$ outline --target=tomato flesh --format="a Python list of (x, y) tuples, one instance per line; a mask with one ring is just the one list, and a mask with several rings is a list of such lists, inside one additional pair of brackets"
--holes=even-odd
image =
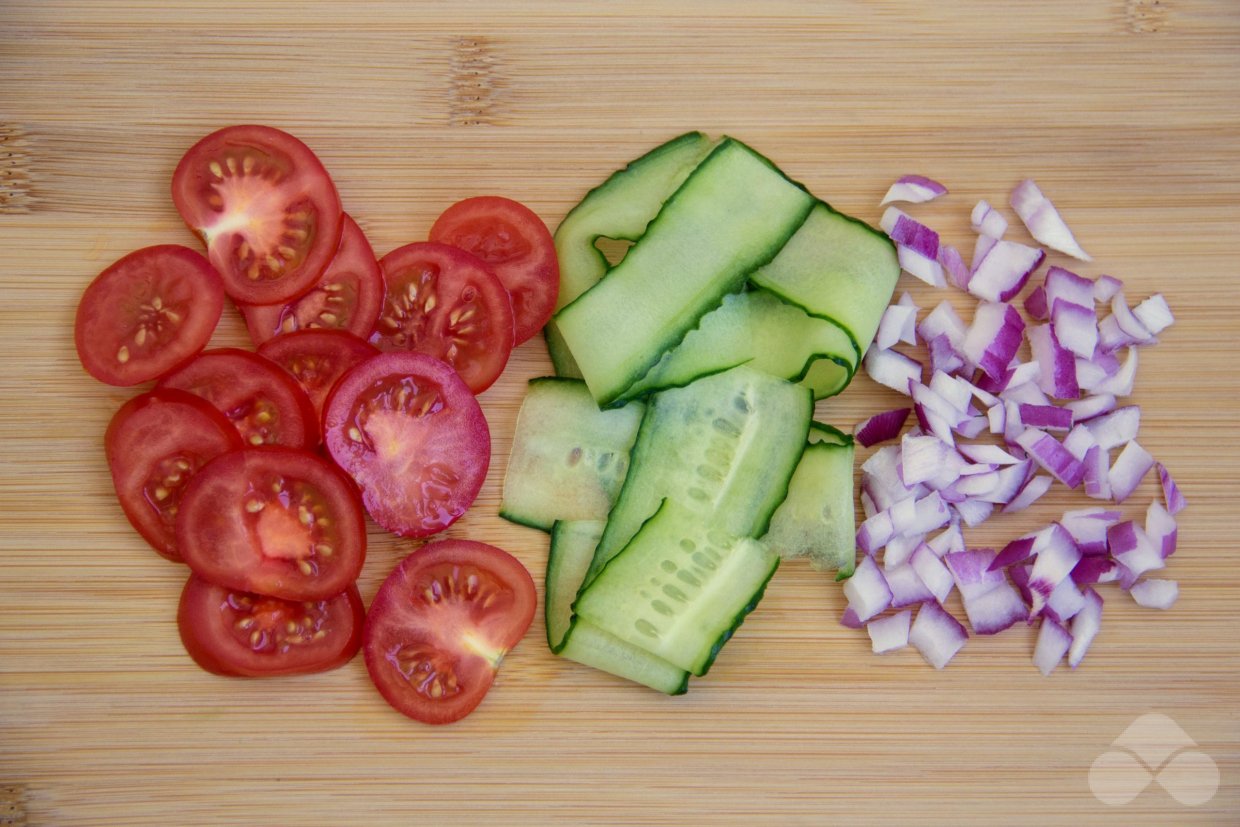
[(306, 145), (290, 134), (265, 126), (243, 125), (224, 128), (203, 138), (186, 152), (175, 170), (172, 183), (173, 200), (184, 221), (206, 241), (210, 262), (219, 270), (227, 294), (240, 302), (267, 304), (285, 302), (305, 292), (315, 283), (340, 245), (342, 226), (340, 198), (324, 166)]
[(82, 364), (93, 377), (111, 385), (131, 386), (160, 377), (188, 361), (205, 347), (222, 314), (224, 291), (220, 277), (207, 260), (193, 250), (177, 245), (160, 245), (140, 249), (118, 260), (97, 276), (84, 293), (78, 307), (75, 324), (75, 344)]
[(424, 723), (443, 724), (459, 720), (477, 707), (491, 686), (503, 657), (521, 640), (531, 624), (536, 606), (536, 590), (529, 573), (515, 557), (493, 546), (473, 541), (451, 539), (428, 544), (405, 558), (379, 588), (366, 620), (363, 647), (367, 669), (379, 693), (399, 712)]
[(349, 661), (360, 649), (364, 620), (364, 608), (356, 586), (351, 584), (341, 593), (328, 599), (312, 601), (290, 601), (217, 586), (192, 574), (182, 591), (177, 616), (181, 640), (193, 660), (206, 671), (225, 676), (263, 677), (311, 673), (333, 669)]
[(320, 420), (327, 395), (340, 376), (353, 366), (378, 353), (377, 349), (362, 339), (341, 330), (304, 329), (270, 339), (258, 348), (259, 355), (282, 367), (298, 382), (310, 399)]
[(482, 392), (498, 378), (506, 364), (515, 340), (511, 300), (501, 283), (480, 259), (449, 245), (425, 242), (406, 245), (385, 255), (380, 262), (386, 286), (384, 305), (371, 342), (384, 351), (409, 351), (427, 354), (450, 364), (475, 394)]
[(287, 303), (267, 305), (239, 305), (253, 342), (258, 345), (280, 335), (308, 329), (343, 330), (365, 339), (371, 335), (383, 304), (384, 290), (382, 274), (372, 248), (364, 233), (352, 218), (345, 214), (340, 246), (331, 262), (313, 287), (305, 294)]
[(242, 441), (235, 428), (214, 408), (198, 397), (181, 390), (154, 390), (129, 400), (114, 415), (105, 434), (105, 450), (118, 499), (130, 523), (155, 550), (170, 560), (180, 561), (174, 526), (186, 487), (202, 467), (218, 455), (242, 447)]
[(333, 460), (359, 484), (367, 512), (383, 527), (401, 536), (424, 537), (440, 531), (456, 521), (474, 501), (484, 481), (490, 458), (490, 431), (479, 404), (459, 376), (445, 363), (420, 353), (382, 353), (355, 366), (338, 381), (328, 399), (324, 414), (324, 443)]
[(497, 196), (479, 196), (460, 201), (450, 207), (437, 219), (430, 232), (429, 240), (459, 247), (483, 260), (495, 274), (511, 296), (515, 320), (515, 344), (519, 345), (537, 333), (550, 319), (558, 299), (559, 269), (552, 235), (540, 218), (530, 209), (517, 201)]
[(251, 352), (230, 348), (222, 348), (205, 352), (179, 370), (165, 377), (158, 387), (184, 390), (206, 399), (230, 420), (248, 445), (285, 445), (293, 447), (311, 447), (317, 444), (319, 436), (318, 418), (311, 400), (296, 380), (274, 363)]
[(192, 570), (207, 581), (231, 588), (292, 600), (320, 600), (339, 593), (358, 577), (364, 560), (366, 544), (365, 526), (354, 486), (342, 472), (326, 460), (301, 450), (278, 447), (241, 449), (218, 457), (202, 468), (184, 494), (175, 525), (178, 548)]

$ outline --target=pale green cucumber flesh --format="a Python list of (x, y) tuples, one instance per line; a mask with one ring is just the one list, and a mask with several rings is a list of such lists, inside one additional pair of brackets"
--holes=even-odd
[(787, 496), (771, 518), (769, 529), (761, 541), (784, 558), (808, 557), (815, 568), (837, 570), (840, 579), (851, 575), (855, 559), (855, 528), (853, 474), (854, 446), (850, 437), (847, 442), (821, 441), (807, 444), (789, 483)]

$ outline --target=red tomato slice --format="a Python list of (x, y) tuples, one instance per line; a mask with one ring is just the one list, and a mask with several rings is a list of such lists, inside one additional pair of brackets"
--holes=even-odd
[(327, 400), (324, 416), (325, 445), (333, 460), (359, 484), (366, 510), (377, 523), (400, 536), (423, 537), (436, 533), (455, 522), (474, 501), (484, 481), (490, 458), (490, 431), (479, 404), (456, 372), (443, 362), (421, 353), (383, 353), (353, 367), (338, 381)]
[(105, 451), (119, 501), (130, 523), (155, 550), (170, 560), (179, 561), (174, 525), (186, 486), (202, 467), (218, 455), (242, 447), (241, 438), (228, 420), (208, 403), (198, 397), (180, 390), (157, 390), (129, 399), (113, 416), (105, 435)]
[(267, 305), (238, 305), (256, 346), (278, 335), (305, 329), (339, 329), (365, 339), (372, 333), (383, 303), (384, 289), (382, 274), (371, 246), (361, 228), (345, 213), (340, 246), (331, 262), (317, 282), (306, 294), (287, 303)]
[(417, 351), (440, 359), (454, 367), (475, 394), (482, 392), (500, 376), (514, 344), (512, 304), (502, 284), (480, 259), (449, 245), (425, 242), (406, 245), (385, 255), (380, 262), (386, 285), (385, 302), (371, 342), (384, 351)]
[(161, 381), (158, 387), (180, 389), (204, 398), (228, 417), (248, 445), (285, 445), (293, 447), (312, 447), (318, 443), (318, 421), (313, 404), (296, 380), (269, 360), (241, 349), (224, 348), (208, 351)]
[(559, 284), (559, 268), (552, 235), (540, 218), (531, 210), (518, 202), (498, 196), (480, 196), (463, 200), (450, 207), (437, 219), (430, 232), (429, 241), (446, 243), (463, 249), (483, 260), (492, 270), (510, 294), (515, 318), (515, 344), (519, 345), (537, 333), (549, 320), (557, 303)]
[(180, 635), (187, 652), (199, 666), (211, 673), (230, 676), (263, 677), (328, 671), (349, 661), (360, 649), (365, 613), (356, 585), (350, 584), (341, 594), (319, 601), (289, 601), (220, 587), (191, 574), (181, 594), (177, 618)]
[(192, 250), (178, 245), (159, 245), (136, 250), (109, 266), (89, 284), (78, 306), (75, 327), (75, 343), (82, 365), (93, 377), (111, 385), (130, 386), (158, 378), (191, 359), (206, 346), (221, 316), (225, 292), (219, 275), (206, 259)]
[(342, 330), (305, 329), (270, 339), (258, 348), (259, 355), (282, 367), (297, 380), (310, 399), (320, 420), (327, 395), (340, 376), (353, 366), (380, 352), (366, 341)]
[(365, 525), (355, 487), (340, 470), (329, 462), (303, 450), (280, 447), (246, 448), (219, 456), (201, 469), (185, 492), (175, 524), (177, 543), (183, 559), (198, 576), (222, 586), (292, 600), (322, 600), (339, 593), (357, 578), (364, 561), (366, 544)]
[(211, 263), (220, 271), (227, 294), (241, 303), (268, 304), (285, 302), (307, 291), (318, 279), (341, 244), (342, 212), (339, 197), (326, 169), (306, 145), (290, 134), (265, 126), (243, 125), (217, 130), (191, 147), (177, 166), (172, 179), (172, 198), (184, 221), (205, 241)]
[(459, 720), (477, 707), (492, 684), (502, 658), (525, 636), (536, 609), (536, 589), (529, 573), (517, 559), (498, 548), (478, 542), (451, 539), (428, 544), (403, 560), (379, 588), (366, 620), (363, 646), (365, 663), (375, 685), (387, 702), (400, 712), (423, 723), (442, 724)]

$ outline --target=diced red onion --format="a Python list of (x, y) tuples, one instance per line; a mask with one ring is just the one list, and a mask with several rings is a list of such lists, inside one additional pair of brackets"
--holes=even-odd
[(1074, 670), (1080, 664), (1097, 634), (1100, 628), (1104, 600), (1091, 588), (1084, 589), (1085, 605), (1072, 620), (1070, 631), (1074, 637), (1068, 655), (1069, 666)]
[(1044, 618), (1041, 623), (1033, 657), (1033, 662), (1044, 676), (1049, 676), (1063, 659), (1070, 649), (1074, 637), (1060, 624), (1049, 618)]
[(970, 272), (970, 279), (986, 255), (994, 246), (999, 241), (998, 237), (994, 237), (986, 234), (979, 234), (976, 239), (971, 261)]
[(1056, 299), (1051, 308), (1051, 324), (1057, 340), (1068, 351), (1080, 358), (1088, 358), (1092, 356), (1098, 345), (1099, 336), (1095, 311), (1092, 305), (1088, 308)]
[(896, 569), (907, 563), (916, 547), (923, 541), (925, 535), (917, 534), (899, 535), (892, 538), (885, 547), (883, 554), (883, 566), (885, 571)]
[(966, 500), (954, 505), (956, 512), (965, 525), (972, 527), (979, 525), (989, 519), (994, 510), (994, 504), (978, 500)]
[(1118, 397), (1125, 397), (1132, 394), (1138, 362), (1137, 347), (1129, 347), (1127, 356), (1121, 368), (1113, 374), (1098, 382), (1089, 385), (1081, 384), (1082, 388), (1093, 393), (1105, 393), (1112, 394)]
[(1032, 274), (1042, 264), (1046, 254), (1040, 249), (1001, 239), (994, 242), (979, 259), (975, 258), (967, 291), (982, 300), (994, 302), (1006, 302), (1019, 293)]
[(1041, 466), (1059, 481), (1074, 489), (1080, 485), (1084, 476), (1084, 465), (1074, 457), (1052, 436), (1036, 429), (1026, 429), (1015, 441)]
[(1002, 571), (991, 571), (990, 566), (997, 555), (993, 549), (974, 549), (949, 553), (942, 558), (949, 569), (963, 598), (968, 598), (984, 594), (1007, 580)]
[(1120, 572), (1121, 583), (1126, 588), (1141, 575), (1148, 571), (1163, 568), (1165, 564), (1160, 549), (1156, 548), (1144, 531), (1132, 521), (1128, 520), (1117, 524), (1108, 529), (1108, 546), (1111, 554), (1124, 570)]
[(1025, 225), (1034, 239), (1051, 248), (1081, 260), (1090, 261), (1091, 257), (1080, 247), (1071, 231), (1056, 208), (1031, 179), (1025, 179), (1011, 193), (1010, 204)]
[(1119, 566), (1115, 561), (1106, 556), (1093, 555), (1095, 556), (1084, 556), (1073, 571), (1071, 577), (1074, 583), (1080, 586), (1117, 580)]
[(864, 447), (869, 447), (894, 438), (899, 435), (911, 411), (911, 408), (900, 408), (887, 411), (874, 415), (858, 426), (855, 432), (855, 440)]
[(930, 546), (923, 542), (914, 551), (908, 563), (925, 587), (939, 603), (944, 603), (954, 586), (954, 579), (946, 566)]
[(922, 655), (925, 660), (936, 669), (943, 669), (965, 644), (968, 638), (966, 630), (955, 618), (935, 602), (925, 602), (920, 608), (910, 630), (909, 641)]
[(1127, 340), (1121, 344), (1150, 342), (1154, 337), (1153, 333), (1143, 324), (1126, 302), (1123, 292), (1118, 292), (1111, 300), (1112, 317)]
[(844, 591), (850, 606), (854, 611), (858, 621), (864, 623), (888, 608), (891, 602), (892, 594), (880, 569), (872, 557), (863, 556), (851, 577), (845, 582)]
[(892, 593), (891, 607), (900, 608), (935, 599), (935, 597), (918, 576), (909, 562), (885, 570), (885, 578)]
[(1159, 551), (1162, 557), (1166, 559), (1175, 553), (1178, 535), (1178, 527), (1175, 519), (1169, 511), (1156, 501), (1152, 501), (1146, 512), (1145, 531), (1150, 540)]
[(935, 258), (931, 258), (914, 248), (897, 244), (897, 257), (900, 267), (906, 272), (923, 282), (931, 286), (941, 288), (946, 286), (946, 280), (943, 267), (937, 259), (937, 248)]
[(1167, 510), (1173, 515), (1178, 513), (1187, 506), (1187, 501), (1167, 468), (1161, 463), (1156, 463)]
[(912, 610), (905, 610), (896, 614), (870, 621), (866, 626), (872, 645), (872, 651), (876, 654), (883, 654), (903, 648), (908, 645), (912, 614)]
[(1129, 497), (1155, 463), (1153, 458), (1135, 439), (1127, 443), (1112, 465), (1108, 477), (1113, 499), (1116, 503), (1121, 503)]
[(1046, 291), (1048, 307), (1053, 307), (1055, 302), (1060, 301), (1092, 310), (1094, 306), (1094, 282), (1062, 267), (1052, 266), (1048, 268), (1044, 283)]
[(1140, 605), (1147, 608), (1153, 608), (1165, 610), (1170, 608), (1177, 601), (1179, 591), (1177, 582), (1172, 580), (1151, 578), (1143, 580), (1133, 585), (1129, 591), (1135, 601)]
[[(1051, 399), (1034, 383), (1025, 382), (1020, 384), (1012, 383), (999, 394), (1000, 399), (1014, 403), (1018, 406), (1022, 404), (1031, 405), (1051, 405)], [(1019, 406), (1016, 414), (1019, 419)], [(1035, 362), (1031, 364), (1039, 364)]]
[(1109, 472), (1109, 453), (1099, 445), (1095, 443), (1087, 452), (1082, 462), (1085, 468), (1084, 489), (1087, 496), (1094, 499), (1111, 500), (1112, 494)]
[(880, 206), (893, 202), (924, 203), (935, 199), (948, 193), (947, 188), (935, 180), (917, 174), (910, 174), (903, 176), (893, 183), (880, 203)]
[(860, 527), (857, 533), (857, 546), (866, 556), (871, 556), (888, 543), (896, 535), (892, 519), (889, 512), (884, 510), (865, 520)]
[[(1054, 619), (1061, 623), (1065, 623), (1072, 619), (1085, 605), (1085, 598), (1071, 575), (1060, 581), (1054, 588), (1049, 596), (1043, 609), (1043, 615)], [(1094, 558), (1080, 558), (1085, 560)]]
[(967, 290), (969, 280), (971, 276), (971, 272), (959, 251), (951, 245), (941, 243), (938, 257), (938, 261), (942, 266), (949, 282), (954, 286), (962, 290)]
[(971, 627), (977, 635), (993, 635), (1029, 618), (1029, 614), (1019, 592), (1007, 581), (1006, 577), (1002, 577), (1002, 581), (988, 591), (978, 594), (968, 595), (962, 594), (962, 602)]
[(1058, 430), (1067, 431), (1072, 428), (1073, 416), (1070, 409), (1051, 405), (1042, 405), (1020, 404), (1019, 409), (1022, 423), (1029, 427), (1036, 427), (1051, 430)]
[(1039, 321), (1049, 321), (1050, 314), (1046, 291), (1043, 285), (1039, 285), (1024, 299), (1023, 306), (1029, 316), (1033, 319)]
[(864, 628), (865, 624), (860, 621), (855, 610), (851, 606), (847, 606), (841, 618), (840, 624), (848, 628), (857, 629)]
[(922, 366), (912, 359), (894, 350), (882, 350), (871, 347), (867, 352), (864, 361), (866, 373), (876, 382), (906, 395), (909, 393), (909, 381), (921, 382)]
[(990, 434), (1004, 434), (1007, 426), (1005, 405), (998, 404), (989, 408), (987, 412), (987, 416)]
[(1089, 430), (1081, 425), (1072, 428), (1062, 442), (1065, 449), (1080, 461), (1085, 462), (1090, 449), (1098, 446)]
[(1026, 509), (1034, 502), (1042, 497), (1049, 490), (1053, 483), (1053, 478), (1043, 475), (1035, 475), (1027, 480), (1025, 484), (1013, 499), (1003, 507), (1002, 512), (1007, 513), (1017, 512)]
[[(893, 304), (888, 306), (881, 319), (874, 341), (874, 345), (881, 349), (889, 349), (902, 340), (907, 328), (910, 336), (914, 335), (917, 308)], [(908, 344), (917, 344), (914, 340)]]
[(1123, 282), (1117, 278), (1107, 275), (1103, 275), (1094, 281), (1093, 293), (1095, 302), (1109, 302), (1113, 297), (1117, 293), (1123, 289)]
[(881, 226), (891, 239), (898, 245), (909, 249), (932, 261), (937, 259), (940, 241), (938, 233), (895, 207), (888, 207), (881, 219)]
[(996, 465), (1010, 465), (1017, 464), (1023, 461), (1004, 450), (1001, 446), (980, 443), (960, 444), (957, 449), (964, 457), (975, 463), (988, 463)]
[(948, 458), (953, 452), (950, 446), (933, 436), (917, 436), (907, 432), (901, 439), (901, 479), (907, 487), (934, 478), (942, 469)]
[(988, 565), (988, 569), (992, 571), (1008, 567), (1020, 563), (1034, 555), (1034, 548), (1037, 538), (1037, 534), (1030, 534), (1016, 539), (1010, 542), (1002, 549), (997, 554)]
[(1026, 333), (1029, 341), (1032, 358), (1039, 366), (1037, 385), (1042, 391), (1058, 399), (1073, 399), (1079, 397), (1081, 389), (1077, 377), (1076, 361), (1071, 352), (1062, 346), (1052, 324), (1031, 327)]
[(979, 415), (967, 418), (959, 422), (954, 428), (955, 432), (968, 439), (976, 438), (987, 430), (988, 424), (986, 417)]
[(1083, 556), (1066, 530), (1056, 522), (1048, 528), (1040, 532), (1035, 543), (1035, 556), (1029, 582), (1029, 588), (1033, 598), (1032, 615), (1038, 615), (1055, 586), (1068, 577)]
[(947, 334), (940, 334), (928, 342), (931, 370), (937, 372), (954, 373), (962, 369), (966, 364), (951, 342)]
[(1099, 508), (1084, 509), (1068, 511), (1063, 514), (1058, 522), (1065, 528), (1084, 555), (1099, 555), (1106, 554), (1108, 550), (1107, 534), (1110, 527), (1118, 523), (1121, 518), (1121, 512)]
[(1082, 423), (1111, 412), (1115, 410), (1117, 402), (1115, 397), (1110, 394), (1098, 394), (1081, 397), (1077, 399), (1068, 400), (1064, 406), (1073, 412), (1074, 422)]
[(1140, 303), (1133, 309), (1133, 313), (1143, 326), (1153, 335), (1157, 335), (1174, 323), (1174, 317), (1164, 297), (1160, 294), (1154, 294)]
[(960, 349), (965, 357), (992, 378), (1000, 378), (1020, 347), (1025, 324), (1018, 311), (1010, 305), (1004, 303), (984, 302), (978, 306), (973, 320)]
[(918, 325), (918, 332), (923, 340), (929, 342), (941, 335), (946, 335), (954, 348), (958, 351), (966, 335), (966, 326), (950, 303), (943, 301), (927, 314)]
[(972, 413), (973, 386), (966, 381), (942, 372), (933, 372), (929, 386), (931, 390), (950, 404), (952, 409), (962, 416)]
[(935, 554), (941, 558), (949, 553), (965, 551), (965, 547), (963, 535), (958, 524), (952, 523), (942, 532), (925, 543)]
[(1136, 406), (1124, 406), (1091, 420), (1085, 426), (1097, 444), (1106, 451), (1133, 441), (1139, 432), (1140, 418), (1140, 408)]
[(992, 237), (997, 239), (1002, 237), (1007, 229), (1008, 223), (1005, 217), (991, 206), (985, 199), (978, 201), (971, 213), (971, 226), (974, 232)]

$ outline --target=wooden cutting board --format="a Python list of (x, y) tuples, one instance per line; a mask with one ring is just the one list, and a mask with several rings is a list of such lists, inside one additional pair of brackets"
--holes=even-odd
[[(1232, 0), (1102, 0), (1091, 2), (340, 3), (10, 0), (0, 5), (0, 348), (0, 825), (394, 824), (1235, 824), (1240, 817), (1240, 590), (1236, 587), (1237, 335), (1236, 243), (1240, 212), (1240, 6)], [(946, 181), (952, 195), (916, 211), (969, 251), (968, 212), (979, 197), (1004, 206), (1012, 185), (1032, 174), (1059, 206), (1095, 260), (1074, 270), (1123, 277), (1134, 299), (1162, 290), (1178, 317), (1157, 348), (1143, 350), (1134, 402), (1143, 405), (1141, 441), (1174, 471), (1190, 501), (1167, 576), (1180, 580), (1181, 600), (1166, 614), (1140, 608), (1108, 586), (1103, 630), (1082, 667), (1043, 678), (1031, 664), (1032, 629), (976, 639), (940, 674), (911, 650), (877, 658), (865, 637), (837, 625), (845, 600), (832, 579), (788, 563), (710, 675), (673, 700), (550, 656), (540, 620), (508, 659), (485, 705), (461, 724), (435, 730), (403, 719), (379, 699), (358, 660), (329, 675), (242, 682), (203, 674), (182, 652), (173, 617), (184, 570), (157, 558), (128, 527), (113, 497), (100, 443), (108, 419), (129, 394), (94, 382), (78, 366), (69, 332), (80, 291), (103, 266), (139, 245), (193, 241), (169, 203), (168, 178), (183, 150), (211, 128), (260, 121), (292, 130), (317, 150), (379, 252), (422, 238), (441, 209), (464, 196), (493, 192), (524, 200), (553, 226), (591, 185), (656, 143), (690, 128), (742, 137), (838, 208), (876, 223), (883, 191), (899, 175), (913, 171)], [(1134, 720), (1151, 712), (1171, 717), (1222, 773), (1211, 800), (1188, 808), (1157, 783), (1122, 807), (1091, 795), (1090, 768)], [(525, 381), (550, 369), (540, 340), (521, 346), (502, 380), (483, 396), (496, 456), (484, 491), (470, 514), (447, 533), (505, 546), (542, 579), (547, 539), (496, 517), (500, 486)], [(1025, 513), (993, 520), (969, 534), (973, 545), (996, 545), (1089, 502), (1058, 491)], [(819, 404), (819, 418), (847, 427), (902, 400), (861, 376), (841, 398)], [(361, 587), (367, 601), (396, 561), (415, 547), (374, 529)], [(923, 307), (964, 296), (933, 291), (904, 276), (901, 283)], [(214, 342), (245, 344), (241, 323), (230, 314)], [(1148, 478), (1124, 510), (1140, 515), (1157, 490)], [(1209, 771), (1189, 776), (1209, 794)]]

